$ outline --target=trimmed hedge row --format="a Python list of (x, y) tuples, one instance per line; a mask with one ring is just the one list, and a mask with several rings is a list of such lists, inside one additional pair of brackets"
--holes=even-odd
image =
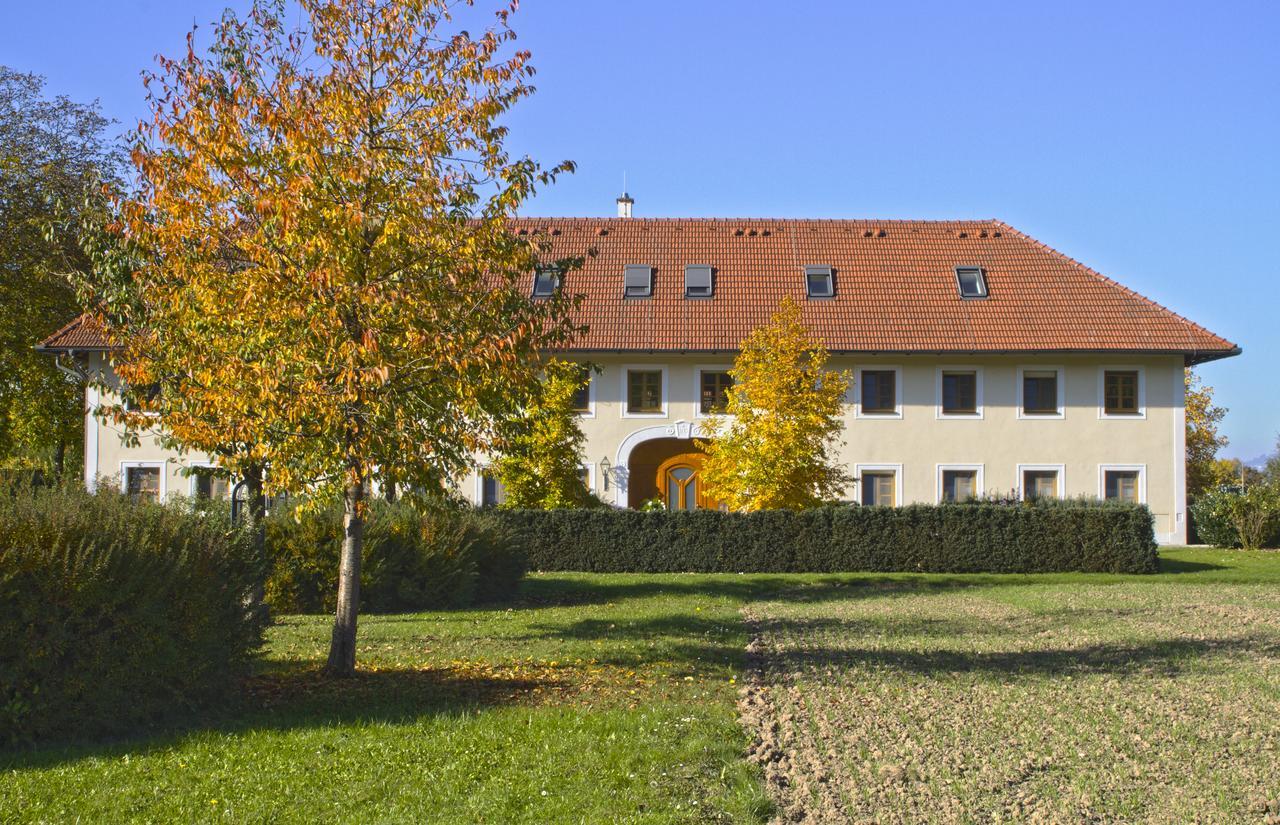
[(73, 490), (9, 490), (0, 490), (0, 706), (0, 745), (55, 737), (129, 733), (233, 694), (262, 640), (267, 618), (254, 599), (265, 569), (249, 531), (232, 527), (226, 508), (195, 512), (183, 507), (135, 503), (116, 493), (91, 494)]
[[(467, 607), (477, 603), (507, 600), (515, 594), (527, 567), (519, 547), (486, 512), (424, 501), (419, 507), (403, 501), (395, 504), (373, 499), (365, 525), (360, 590), (361, 611), (394, 612)], [(343, 515), (340, 504), (319, 509), (294, 511), (284, 508), (268, 517), (265, 527), (266, 552), (271, 565), (265, 588), (265, 602), (278, 613), (329, 613), (335, 610)]]
[(986, 503), (876, 507), (833, 507), (802, 511), (765, 511), (741, 514), (712, 511), (676, 512), (642, 512), (630, 510), (508, 510), (497, 514), (525, 547), (531, 569), (552, 571), (613, 572), (739, 572), (768, 573), (870, 571), (899, 572), (1155, 572), (1158, 565), (1151, 515), (1146, 506), (1079, 502), (1008, 505)]

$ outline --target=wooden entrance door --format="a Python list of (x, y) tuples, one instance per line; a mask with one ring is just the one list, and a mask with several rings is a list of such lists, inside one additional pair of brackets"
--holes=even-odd
[(717, 503), (704, 494), (700, 476), (704, 455), (700, 453), (686, 453), (670, 457), (659, 466), (656, 481), (659, 492), (668, 510), (716, 509)]

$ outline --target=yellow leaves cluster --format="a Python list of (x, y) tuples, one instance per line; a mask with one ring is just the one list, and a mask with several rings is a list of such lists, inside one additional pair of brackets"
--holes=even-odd
[(805, 329), (798, 304), (787, 297), (768, 325), (753, 331), (744, 342), (731, 374), (734, 380), (724, 415), (711, 420), (709, 438), (698, 443), (707, 453), (701, 474), (708, 495), (736, 511), (807, 508), (838, 498), (848, 482), (848, 475), (835, 462), (833, 453), (842, 425), (840, 416), (849, 381), (848, 373), (825, 369), (829, 354)]

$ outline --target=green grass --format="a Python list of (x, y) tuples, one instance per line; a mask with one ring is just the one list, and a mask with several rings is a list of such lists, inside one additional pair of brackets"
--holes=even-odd
[[(1280, 554), (1179, 550), (1167, 553), (1162, 575), (922, 576), (540, 575), (530, 578), (517, 605), (484, 610), (362, 617), (359, 677), (335, 682), (317, 674), (327, 646), (329, 618), (292, 616), (272, 629), (260, 673), (249, 682), (246, 702), (180, 730), (151, 730), (128, 742), (52, 747), (0, 757), (0, 821), (115, 821), (608, 822), (759, 821), (771, 815), (762, 770), (743, 758), (750, 740), (736, 718), (749, 632), (741, 611), (757, 617), (770, 641), (767, 676), (787, 696), (791, 685), (813, 690), (783, 726), (823, 757), (834, 746), (888, 765), (889, 740), (852, 741), (823, 720), (847, 723), (850, 709), (873, 707), (888, 726), (922, 749), (947, 741), (959, 752), (994, 758), (993, 784), (1031, 756), (1051, 756), (1082, 736), (1086, 754), (1031, 771), (1027, 789), (1081, 795), (1115, 819), (1147, 812), (1147, 791), (1120, 792), (1101, 777), (1131, 729), (1164, 755), (1147, 763), (1171, 789), (1195, 781), (1217, 806), (1190, 809), (1236, 812), (1266, 735), (1273, 741), (1280, 678), (1276, 663)], [(975, 699), (993, 702), (1010, 721), (984, 732)], [(968, 702), (975, 719), (928, 715), (945, 701)], [(911, 819), (912, 789), (905, 785), (885, 818)], [(1001, 796), (980, 783), (960, 797), (994, 809)], [(862, 770), (862, 761), (820, 764), (821, 771)], [(949, 788), (942, 772), (921, 786)]]

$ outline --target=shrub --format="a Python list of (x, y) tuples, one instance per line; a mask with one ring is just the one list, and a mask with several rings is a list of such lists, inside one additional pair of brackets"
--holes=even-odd
[(821, 572), (860, 571), (957, 572), (1031, 572), (1076, 571), (1146, 573), (1158, 569), (1151, 515), (1145, 506), (1075, 502), (1048, 503), (1011, 506), (980, 503), (901, 507), (829, 507), (801, 511), (771, 510), (749, 513), (607, 510), (505, 511), (498, 514), (526, 547), (533, 569), (599, 572)]
[(1221, 547), (1241, 547), (1255, 549), (1280, 545), (1280, 484), (1253, 484), (1244, 490), (1232, 487), (1224, 487), (1202, 493), (1191, 506), (1192, 514), (1199, 536), (1204, 542)]
[[(365, 528), (361, 581), (361, 611), (386, 612), (464, 607), (475, 603), (511, 598), (525, 571), (525, 555), (491, 513), (438, 503), (379, 502), (372, 502)], [(266, 588), (266, 602), (277, 612), (330, 612), (336, 605), (338, 563), (342, 532), (342, 509), (338, 506), (292, 511), (282, 508), (266, 520), (266, 546), (271, 565)]]
[(226, 510), (195, 513), (183, 505), (136, 504), (119, 494), (57, 489), (10, 489), (0, 492), (0, 652), (0, 742), (31, 741), (53, 737), (126, 733), (228, 696), (233, 691), (261, 641), (266, 619), (251, 597), (262, 582), (263, 567), (247, 531), (233, 528)]

